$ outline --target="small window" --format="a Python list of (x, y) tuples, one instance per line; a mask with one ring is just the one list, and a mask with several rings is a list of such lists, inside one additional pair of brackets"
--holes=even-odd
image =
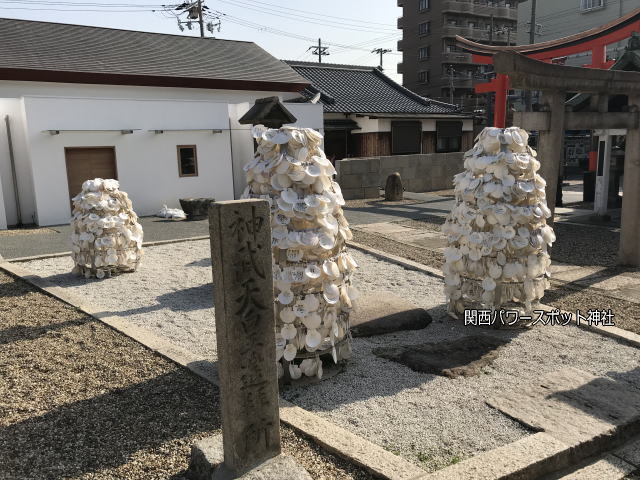
[(424, 47), (420, 47), (418, 51), (418, 59), (421, 60), (428, 59), (430, 55), (430, 47), (428, 46)]
[(429, 0), (419, 0), (418, 5), (418, 9), (419, 11), (428, 10), (430, 7), (429, 2), (430, 4)]
[(198, 176), (197, 159), (196, 145), (178, 145), (177, 148), (178, 156), (179, 176), (181, 177)]
[(581, 0), (580, 7), (581, 11), (588, 11), (601, 8), (604, 8), (604, 0)]
[(478, 28), (478, 24), (475, 22), (471, 21), (469, 22), (468, 23), (468, 27), (471, 28)]
[(462, 143), (462, 121), (438, 121), (436, 124), (436, 132), (437, 137), (436, 150), (437, 153), (453, 152), (457, 152), (461, 151)]
[(418, 74), (418, 79), (419, 83), (422, 83), (427, 84), (430, 82), (429, 77), (429, 71), (419, 71)]
[(423, 22), (418, 25), (418, 31), (419, 35), (426, 35), (430, 34), (430, 22)]
[(391, 151), (392, 155), (401, 154), (414, 154), (421, 153), (422, 122), (418, 121), (393, 121), (391, 124), (391, 135), (392, 145)]

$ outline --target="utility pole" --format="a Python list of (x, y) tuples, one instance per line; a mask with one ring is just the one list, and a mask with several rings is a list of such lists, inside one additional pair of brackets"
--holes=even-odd
[(372, 49), (372, 53), (378, 53), (380, 56), (380, 70), (383, 70), (383, 55), (392, 51), (393, 50), (388, 49), (378, 48), (373, 50)]
[(453, 81), (454, 70), (452, 66), (450, 66), (449, 69), (449, 85), (450, 99), (450, 103), (453, 104), (454, 102), (454, 79)]
[(536, 0), (531, 0), (531, 11), (530, 24), (529, 41), (530, 45), (535, 43), (536, 20)]
[(489, 41), (489, 45), (493, 45), (494, 27), (494, 15), (492, 14), (490, 18), (490, 24)]
[[(531, 0), (531, 14), (530, 21), (529, 44), (535, 44), (536, 20), (536, 0)], [(529, 90), (525, 90), (525, 105), (526, 111), (531, 111), (532, 107), (532, 92)]]
[(203, 13), (202, 4), (202, 0), (198, 0), (197, 3), (197, 8), (198, 14), (199, 20), (198, 18), (200, 29), (200, 34), (201, 38), (205, 38), (204, 29)]
[(312, 50), (312, 54), (318, 56), (318, 63), (322, 63), (322, 56), (330, 55), (331, 54), (327, 51), (329, 47), (323, 47), (321, 43), (321, 39), (319, 37), (318, 41), (318, 45), (311, 46), (306, 50)]

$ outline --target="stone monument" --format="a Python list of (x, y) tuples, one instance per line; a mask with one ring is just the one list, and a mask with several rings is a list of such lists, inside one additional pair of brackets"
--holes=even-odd
[(311, 479), (308, 473), (291, 458), (281, 455), (279, 426), (278, 385), (276, 365), (275, 322), (273, 303), (273, 290), (270, 217), (269, 204), (263, 200), (240, 200), (211, 203), (209, 214), (213, 275), (215, 289), (215, 313), (219, 379), (222, 411), (222, 434), (198, 442), (192, 449), (190, 477), (194, 479), (300, 479)]
[(399, 172), (394, 172), (388, 176), (386, 181), (385, 188), (385, 200), (390, 201), (399, 201), (403, 200), (403, 188), (401, 176)]

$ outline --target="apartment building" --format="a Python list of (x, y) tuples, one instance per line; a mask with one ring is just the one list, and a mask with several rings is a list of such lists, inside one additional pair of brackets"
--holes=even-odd
[(475, 95), (474, 84), (488, 80), (487, 67), (474, 64), (470, 54), (463, 52), (455, 43), (455, 36), (460, 35), (478, 42), (497, 45), (516, 45), (517, 9), (517, 0), (506, 1), (470, 0), (397, 0), (404, 12), (398, 20), (398, 28), (402, 30), (402, 39), (398, 41), (398, 50), (403, 53), (402, 63), (398, 64), (398, 73), (403, 74), (403, 86), (422, 96), (459, 105), (467, 112), (483, 108), (485, 101), (484, 95)]
[[(539, 43), (560, 38), (595, 28), (615, 20), (640, 7), (640, 0), (570, 0), (542, 1), (538, 0), (536, 4), (535, 21), (535, 43)], [(518, 23), (521, 27), (517, 33), (518, 44), (529, 44), (532, 2), (531, 0), (521, 1), (518, 8)], [(580, 66), (592, 63), (590, 51), (567, 58), (558, 60), (567, 65)], [(618, 42), (607, 47), (607, 58), (616, 59), (624, 53), (625, 42)]]

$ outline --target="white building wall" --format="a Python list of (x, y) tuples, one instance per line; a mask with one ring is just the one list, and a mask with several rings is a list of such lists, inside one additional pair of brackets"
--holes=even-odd
[(25, 122), (24, 105), (22, 99), (12, 99), (0, 98), (0, 181), (2, 185), (6, 219), (8, 225), (14, 225), (18, 222), (13, 181), (11, 170), (7, 132), (4, 119), (5, 115), (9, 117), (20, 203), (22, 224), (35, 223), (35, 206), (31, 167), (28, 155), (25, 133)]
[[(32, 165), (38, 225), (51, 225), (67, 223), (70, 217), (69, 194), (66, 174), (65, 147), (115, 146), (117, 170), (121, 187), (132, 199), (135, 211), (140, 215), (154, 215), (164, 203), (173, 207), (178, 206), (178, 198), (204, 196), (224, 200), (233, 198), (233, 182), (229, 125), (227, 104), (207, 101), (107, 99), (33, 97), (25, 97), (24, 102), (27, 121), (25, 127), (29, 156)], [(179, 177), (176, 146), (191, 144), (197, 145), (198, 177)], [(62, 132), (56, 136), (43, 131), (51, 129), (59, 130), (140, 129), (131, 134), (116, 132)], [(220, 129), (223, 133), (180, 131), (157, 134), (151, 131), (156, 129)]]
[(5, 229), (7, 228), (7, 224), (6, 213), (5, 204), (4, 200), (2, 184), (2, 179), (0, 175), (0, 230)]
[(272, 96), (280, 96), (283, 100), (298, 97), (299, 93), (232, 90), (224, 90), (189, 88), (107, 85), (74, 84), (47, 82), (35, 82), (0, 80), (0, 98), (19, 98), (23, 96), (50, 96), (73, 97), (101, 98), (144, 99), (152, 100), (163, 99), (198, 100), (229, 103), (252, 102), (256, 99)]
[[(391, 132), (391, 122), (394, 121), (415, 120), (411, 117), (387, 118), (382, 118), (372, 119), (366, 116), (363, 117), (359, 117), (355, 115), (350, 115), (349, 118), (357, 122), (361, 129), (354, 132), (354, 133), (385, 132)], [(422, 131), (436, 131), (436, 122), (439, 118), (431, 118), (429, 119), (416, 119), (422, 122)], [(473, 119), (462, 119), (463, 123), (463, 131), (473, 131)], [(456, 117), (442, 117), (441, 120), (456, 120)]]
[[(244, 171), (236, 172), (232, 163), (232, 148), (235, 163), (251, 158), (253, 147), (247, 126), (231, 126), (231, 117), (239, 118), (257, 98), (278, 96), (283, 100), (297, 97), (298, 93), (158, 87), (72, 84), (43, 82), (0, 81), (0, 183), (3, 208), (9, 225), (15, 224), (17, 219), (3, 115), (10, 115), (23, 223), (50, 225), (69, 222), (69, 208), (64, 147), (115, 146), (118, 175), (123, 189), (130, 194), (139, 215), (154, 214), (165, 203), (170, 206), (179, 206), (178, 198), (189, 196), (212, 196), (218, 199), (230, 199), (244, 188)], [(180, 144), (197, 144), (199, 177), (178, 177), (176, 147)], [(322, 105), (293, 106), (302, 122), (313, 117), (312, 128), (322, 129)], [(130, 136), (115, 132), (67, 132), (52, 136), (41, 131), (52, 129), (127, 129), (139, 129)], [(224, 130), (219, 135), (208, 132), (168, 132), (159, 135), (148, 131), (155, 129), (184, 129), (205, 128)], [(246, 105), (238, 115), (234, 104)]]

